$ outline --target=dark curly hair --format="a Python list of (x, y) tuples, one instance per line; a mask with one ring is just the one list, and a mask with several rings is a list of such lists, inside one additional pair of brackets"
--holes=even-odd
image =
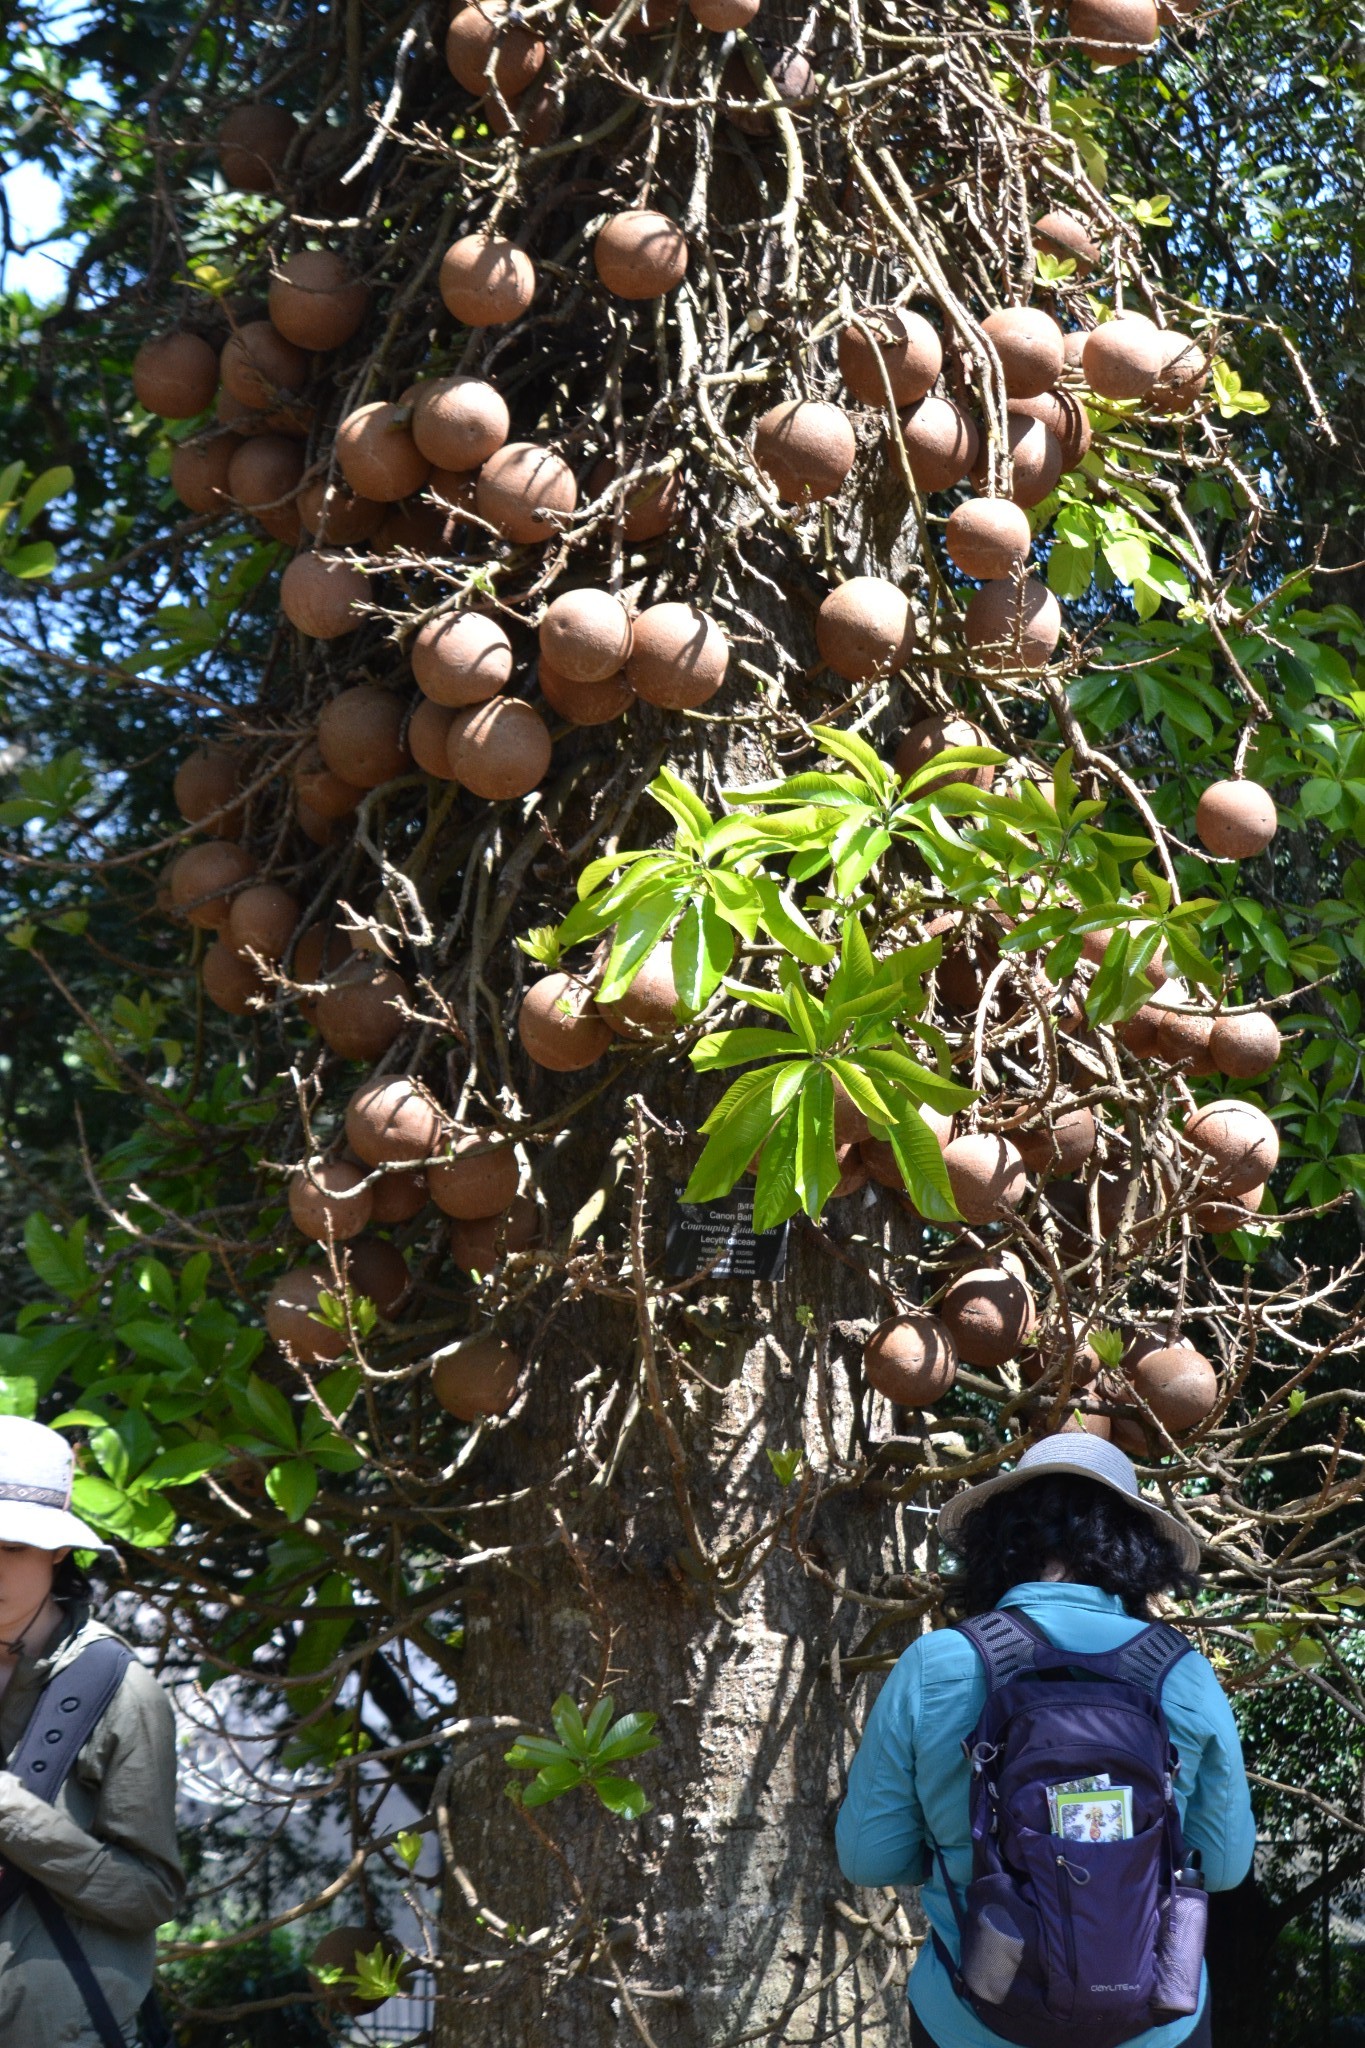
[(1152, 1620), (1151, 1599), (1163, 1591), (1191, 1596), (1199, 1589), (1198, 1575), (1185, 1570), (1175, 1546), (1144, 1513), (1110, 1489), (1082, 1475), (1043, 1475), (990, 1497), (965, 1517), (954, 1543), (960, 1567), (944, 1581), (946, 1605), (952, 1613), (964, 1617), (992, 1610), (1011, 1586), (1044, 1578), (1048, 1565), (1060, 1565), (1071, 1579), (1119, 1596), (1129, 1614), (1138, 1619)]

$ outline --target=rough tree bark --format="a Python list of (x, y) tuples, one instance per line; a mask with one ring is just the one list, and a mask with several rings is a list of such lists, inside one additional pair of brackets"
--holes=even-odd
[[(536, 1353), (530, 1391), (508, 1426), (491, 1434), (474, 1468), (483, 1494), (507, 1502), (478, 1517), (479, 1546), (511, 1553), (470, 1578), (462, 1705), (466, 1715), (515, 1714), (540, 1727), (561, 1688), (583, 1699), (608, 1645), (617, 1711), (655, 1710), (661, 1747), (638, 1766), (654, 1808), (637, 1825), (611, 1818), (586, 1793), (554, 1803), (531, 1820), (506, 1798), (500, 1744), (457, 1775), (449, 1799), (454, 1866), (445, 1890), (448, 1972), (436, 2048), (599, 2048), (605, 2040), (697, 2048), (761, 2039), (801, 2045), (843, 2039), (892, 2048), (908, 2041), (909, 1922), (892, 1899), (860, 1900), (838, 1874), (832, 1831), (863, 1700), (839, 1665), (875, 1629), (877, 1653), (903, 1648), (911, 1630), (838, 1590), (905, 1595), (925, 1556), (920, 1515), (871, 1489), (819, 1499), (817, 1478), (782, 1489), (765, 1452), (804, 1446), (803, 1474), (819, 1475), (869, 1422), (858, 1364), (863, 1338), (884, 1309), (861, 1252), (868, 1242), (905, 1245), (919, 1224), (872, 1187), (833, 1205), (820, 1232), (797, 1218), (780, 1282), (700, 1281), (654, 1306), (586, 1294), (556, 1316)], [(540, 1180), (557, 1224), (608, 1185), (604, 1241), (627, 1249), (638, 1218), (649, 1278), (660, 1278), (666, 1215), (697, 1154), (693, 1133), (721, 1091), (675, 1052), (635, 1069), (573, 1122)], [(843, 513), (839, 555), (850, 573), (904, 573), (913, 529), (904, 495), (878, 462)], [(698, 788), (757, 779), (775, 769), (760, 729), (701, 723), (669, 731), (670, 757)], [(809, 609), (757, 581), (742, 594), (753, 617), (799, 657), (814, 659)], [(684, 1491), (710, 1560), (738, 1559), (786, 1502), (789, 1525), (763, 1542), (735, 1591), (714, 1591), (691, 1554)], [(539, 1075), (526, 1107), (542, 1118), (584, 1078)], [(563, 1472), (591, 1441), (598, 1480), (566, 1497)], [(514, 1956), (480, 1916), (489, 1910), (541, 1942)], [(710, 710), (753, 702), (734, 677)], [(760, 565), (791, 588), (791, 566), (772, 549)], [(893, 688), (869, 735), (896, 729)], [(702, 520), (734, 516), (718, 493)], [(675, 1456), (654, 1399), (679, 1430)], [(567, 1945), (575, 1911), (594, 1926)], [(588, 1421), (614, 1395), (599, 1431)]]

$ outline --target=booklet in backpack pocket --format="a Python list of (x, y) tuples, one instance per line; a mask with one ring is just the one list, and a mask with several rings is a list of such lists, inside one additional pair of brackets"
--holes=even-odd
[(1125, 1786), (1113, 1786), (1106, 1781), (1105, 1787), (1051, 1787), (1050, 1799), (1056, 1814), (1054, 1833), (1070, 1842), (1112, 1843), (1132, 1839), (1132, 1788)]

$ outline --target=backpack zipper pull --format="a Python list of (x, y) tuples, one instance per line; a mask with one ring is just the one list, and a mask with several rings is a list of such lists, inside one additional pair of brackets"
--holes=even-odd
[(1068, 1861), (1065, 1855), (1059, 1853), (1056, 1857), (1056, 1862), (1077, 1885), (1089, 1884), (1090, 1878), (1089, 1871)]

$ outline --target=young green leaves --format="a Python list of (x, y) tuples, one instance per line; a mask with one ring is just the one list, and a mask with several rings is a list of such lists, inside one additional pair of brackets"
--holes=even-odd
[(941, 948), (937, 939), (875, 961), (860, 923), (852, 916), (845, 921), (840, 959), (822, 997), (809, 990), (792, 960), (780, 961), (778, 991), (729, 981), (728, 992), (778, 1019), (777, 1027), (743, 1027), (706, 1034), (690, 1055), (699, 1072), (718, 1071), (763, 1060), (731, 1085), (702, 1127), (708, 1142), (682, 1196), (689, 1203), (716, 1199), (729, 1192), (758, 1153), (753, 1228), (762, 1232), (801, 1210), (817, 1221), (840, 1177), (835, 1138), (835, 1081), (877, 1134), (889, 1138), (911, 1198), (926, 1217), (947, 1222), (957, 1216), (937, 1140), (918, 1112), (925, 1103), (948, 1115), (972, 1101), (972, 1092), (921, 1064), (897, 1028), (925, 1008), (924, 975), (937, 963)]
[(567, 1692), (556, 1699), (550, 1713), (557, 1738), (521, 1737), (505, 1755), (504, 1761), (515, 1769), (536, 1772), (529, 1786), (510, 1785), (508, 1794), (525, 1807), (538, 1807), (583, 1785), (589, 1786), (611, 1812), (635, 1820), (651, 1808), (639, 1783), (618, 1774), (613, 1766), (658, 1747), (658, 1739), (652, 1733), (657, 1717), (650, 1712), (630, 1713), (613, 1721), (614, 1701), (603, 1695), (586, 1719)]

